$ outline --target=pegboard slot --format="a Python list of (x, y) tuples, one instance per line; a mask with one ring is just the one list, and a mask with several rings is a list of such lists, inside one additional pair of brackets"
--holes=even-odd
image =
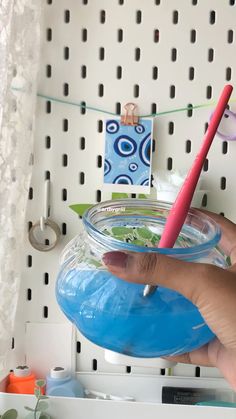
[(126, 373), (129, 374), (130, 374), (132, 370), (131, 367), (132, 366), (126, 366)]
[(207, 205), (208, 199), (207, 194), (204, 194), (202, 201), (202, 205), (203, 207), (207, 207)]
[(154, 43), (158, 43), (160, 40), (160, 33), (159, 29), (155, 29), (154, 31), (154, 35), (153, 36)]
[(79, 146), (81, 150), (85, 150), (85, 143), (86, 145), (85, 137), (80, 137), (79, 142), (80, 143)]
[(32, 291), (29, 287), (27, 290), (27, 297), (26, 295), (27, 301), (31, 301), (32, 299)]
[(48, 318), (48, 313), (49, 309), (48, 311), (48, 306), (44, 306), (43, 309), (43, 318)]
[(135, 84), (134, 87), (134, 94), (133, 92), (134, 98), (138, 98), (140, 93), (140, 89), (138, 84)]
[(97, 157), (97, 166), (98, 168), (102, 168), (102, 157), (103, 156), (99, 155)]
[(52, 40), (52, 29), (51, 28), (47, 28), (46, 31), (46, 40), (49, 42), (53, 41)]
[(174, 24), (178, 24), (179, 18), (179, 14), (177, 10), (175, 10), (173, 11), (172, 22)]
[(64, 11), (64, 21), (67, 25), (70, 21), (70, 9), (69, 11), (68, 9)]
[(152, 70), (152, 76), (153, 80), (157, 80), (158, 78), (158, 67), (156, 66), (154, 66)]
[(227, 42), (230, 44), (234, 42), (234, 31), (230, 29), (229, 31), (228, 29), (228, 33)]
[(102, 133), (103, 131), (103, 121), (102, 120), (98, 120), (98, 122), (97, 129), (99, 133)]
[(85, 181), (85, 173), (84, 172), (80, 172), (79, 175), (79, 183), (82, 185), (84, 185)]
[(190, 81), (194, 80), (195, 75), (195, 71), (194, 67), (189, 67), (189, 79)]
[(121, 104), (122, 103), (118, 102), (116, 104), (116, 114), (119, 115), (121, 114)]
[(49, 285), (49, 274), (50, 273), (46, 272), (44, 274), (44, 285)]
[(82, 42), (87, 42), (88, 40), (88, 32), (86, 28), (83, 28), (81, 31), (81, 36)]
[(103, 24), (106, 22), (106, 11), (105, 10), (101, 10), (100, 13), (100, 23)]
[(103, 97), (104, 95), (104, 85), (103, 84), (99, 84), (98, 87), (98, 95), (99, 97)]
[(196, 30), (194, 29), (193, 28), (190, 32), (190, 41), (191, 43), (195, 43), (196, 41)]
[(28, 199), (31, 200), (33, 199), (33, 188), (31, 187), (29, 188)]
[(168, 125), (168, 131), (169, 135), (173, 135), (174, 133), (174, 122), (172, 121), (170, 121)]
[(200, 377), (201, 375), (201, 368), (198, 366), (196, 366), (195, 371), (195, 377)]
[(62, 235), (64, 235), (64, 237), (67, 233), (67, 225), (64, 221), (62, 224), (61, 232), (62, 230)]
[(45, 171), (45, 180), (50, 180), (51, 176), (51, 175), (50, 171), (46, 170), (48, 171)]
[(68, 155), (67, 154), (63, 154), (62, 157), (62, 165), (63, 167), (67, 167), (68, 165)]
[(81, 353), (81, 343), (82, 342), (78, 341), (76, 343), (76, 351), (78, 354)]
[(214, 58), (214, 49), (213, 48), (209, 48), (208, 51), (208, 60), (209, 62), (213, 62)]
[(225, 190), (226, 188), (226, 177), (221, 177), (220, 186), (221, 190)]
[(171, 53), (171, 61), (174, 62), (177, 60), (177, 49), (176, 48), (172, 48)]
[(216, 13), (213, 9), (211, 12), (210, 10), (209, 23), (212, 25), (216, 23)]
[(193, 105), (192, 104), (188, 104), (187, 107), (187, 115), (188, 117), (192, 117), (193, 115)]
[(65, 47), (64, 48), (64, 60), (69, 60), (70, 56), (70, 50), (68, 46), (67, 46)]
[(65, 188), (63, 189), (62, 190), (62, 201), (67, 201), (67, 189)]
[(231, 67), (227, 67), (226, 70), (226, 75), (225, 79), (226, 77), (226, 81), (230, 81), (232, 76), (232, 71)]
[(92, 362), (92, 369), (93, 371), (97, 371), (98, 364), (97, 359), (93, 359)]
[(68, 83), (64, 83), (63, 86), (63, 94), (64, 96), (68, 96), (69, 94), (69, 84)]
[(185, 146), (185, 152), (187, 153), (191, 153), (191, 141), (189, 140), (187, 140)]
[(152, 141), (152, 152), (155, 153), (156, 147), (156, 141), (154, 138)]
[(27, 265), (30, 269), (32, 266), (32, 255), (28, 255), (27, 258)]
[(99, 50), (99, 58), (102, 62), (105, 58), (105, 51), (104, 47), (100, 47)]
[(173, 161), (171, 157), (170, 156), (167, 160), (167, 170), (172, 170), (173, 166)]
[(122, 66), (117, 66), (117, 68), (116, 75), (117, 79), (122, 79)]
[(203, 167), (203, 171), (206, 172), (209, 170), (209, 161), (206, 157)]
[(173, 85), (171, 85), (170, 88), (170, 98), (173, 99), (175, 98), (176, 90), (175, 86)]
[(84, 79), (87, 77), (87, 69), (86, 65), (82, 65), (81, 68), (81, 78)]
[(83, 101), (81, 103), (80, 109), (80, 113), (81, 115), (85, 115), (86, 113), (86, 103), (87, 102)]
[(122, 43), (123, 41), (123, 30), (122, 29), (118, 29), (117, 34), (117, 39), (118, 43)]
[(62, 124), (62, 129), (64, 132), (68, 132), (69, 126), (69, 124), (68, 119), (64, 118), (66, 119), (63, 119)]
[(96, 200), (97, 202), (101, 202), (101, 198), (102, 194), (101, 195), (101, 190), (97, 190), (96, 193)]
[(155, 115), (157, 112), (157, 107), (156, 103), (152, 103), (151, 106), (151, 114)]
[(137, 24), (141, 24), (142, 20), (142, 11), (141, 10), (137, 10), (136, 13), (136, 22)]
[(140, 61), (141, 55), (141, 49), (137, 47), (136, 49), (135, 47), (135, 61)]
[(206, 97), (207, 99), (211, 99), (212, 97), (212, 86), (210, 85), (208, 85), (206, 89)]
[(223, 141), (222, 144), (222, 154), (227, 154), (228, 150), (228, 142), (227, 141)]
[(51, 78), (52, 76), (52, 66), (48, 64), (47, 66), (46, 64), (46, 76), (47, 78)]
[(46, 101), (46, 105), (45, 103), (46, 109), (46, 113), (49, 114), (51, 113), (51, 101)]

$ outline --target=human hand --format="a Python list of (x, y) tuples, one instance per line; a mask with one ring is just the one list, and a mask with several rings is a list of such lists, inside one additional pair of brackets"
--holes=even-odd
[(213, 366), (218, 368), (229, 383), (236, 391), (236, 225), (227, 219), (219, 215), (204, 211), (220, 225), (222, 232), (221, 246), (226, 255), (230, 256), (232, 266), (226, 270), (216, 266), (204, 263), (196, 263), (181, 261), (161, 254), (147, 253), (138, 253), (108, 252), (103, 257), (103, 261), (111, 273), (129, 282), (133, 282), (154, 285), (161, 285), (176, 290), (196, 305), (205, 321), (216, 336), (214, 340), (195, 351), (171, 358), (174, 361), (205, 366)]

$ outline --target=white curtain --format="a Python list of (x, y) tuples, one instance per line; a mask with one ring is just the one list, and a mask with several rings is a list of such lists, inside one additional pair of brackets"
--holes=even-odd
[(28, 195), (28, 191), (32, 167), (33, 134), (34, 126), (34, 110), (36, 99), (36, 80), (39, 57), (40, 19), (40, 8), (41, 0), (0, 0), (0, 372), (8, 368), (7, 362), (10, 349), (20, 282), (22, 259), (21, 251), (24, 237), (24, 221)]

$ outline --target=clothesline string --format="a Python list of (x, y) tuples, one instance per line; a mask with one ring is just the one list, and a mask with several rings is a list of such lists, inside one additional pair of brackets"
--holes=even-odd
[[(78, 102), (69, 101), (51, 96), (40, 93), (37, 93), (37, 97), (50, 101), (57, 103), (78, 107), (82, 109), (95, 111), (100, 113), (107, 114), (113, 116), (119, 117), (121, 115), (120, 114), (102, 109), (96, 107), (90, 106), (83, 102), (78, 103)], [(155, 117), (174, 113), (195, 110), (193, 109), (198, 109), (212, 107), (217, 104), (215, 103), (217, 102), (209, 102), (209, 103), (194, 105), (189, 105), (185, 107), (178, 108), (159, 112), (141, 115), (139, 115), (140, 118), (151, 117)], [(15, 88), (13, 86), (12, 90), (19, 91), (23, 91), (23, 89)], [(230, 99), (229, 103), (236, 102), (236, 98), (232, 98), (234, 99)]]
[[(80, 107), (82, 109), (91, 110), (102, 113), (114, 116), (120, 116), (120, 115), (114, 112), (109, 111), (102, 109), (101, 109), (87, 105), (82, 102), (80, 103), (68, 101), (38, 93), (37, 96), (44, 99), (68, 105)], [(216, 102), (208, 102), (210, 103), (195, 105), (191, 105), (184, 107), (169, 110), (160, 112), (147, 114), (143, 115), (139, 115), (140, 118), (149, 117), (154, 117), (168, 114), (186, 111), (202, 108), (212, 107), (212, 106), (216, 105)], [(236, 102), (236, 98), (232, 98), (229, 102)]]

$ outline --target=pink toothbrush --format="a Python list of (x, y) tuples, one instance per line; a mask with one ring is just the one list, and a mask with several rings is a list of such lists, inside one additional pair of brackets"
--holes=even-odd
[[(197, 155), (180, 191), (171, 209), (165, 225), (163, 233), (158, 246), (160, 248), (172, 248), (174, 245), (177, 238), (186, 218), (199, 177), (206, 157), (215, 135), (225, 110), (233, 89), (232, 85), (226, 85), (223, 90), (220, 97), (204, 138), (198, 154)], [(143, 294), (145, 296), (152, 294), (157, 287), (155, 286), (146, 285)]]

